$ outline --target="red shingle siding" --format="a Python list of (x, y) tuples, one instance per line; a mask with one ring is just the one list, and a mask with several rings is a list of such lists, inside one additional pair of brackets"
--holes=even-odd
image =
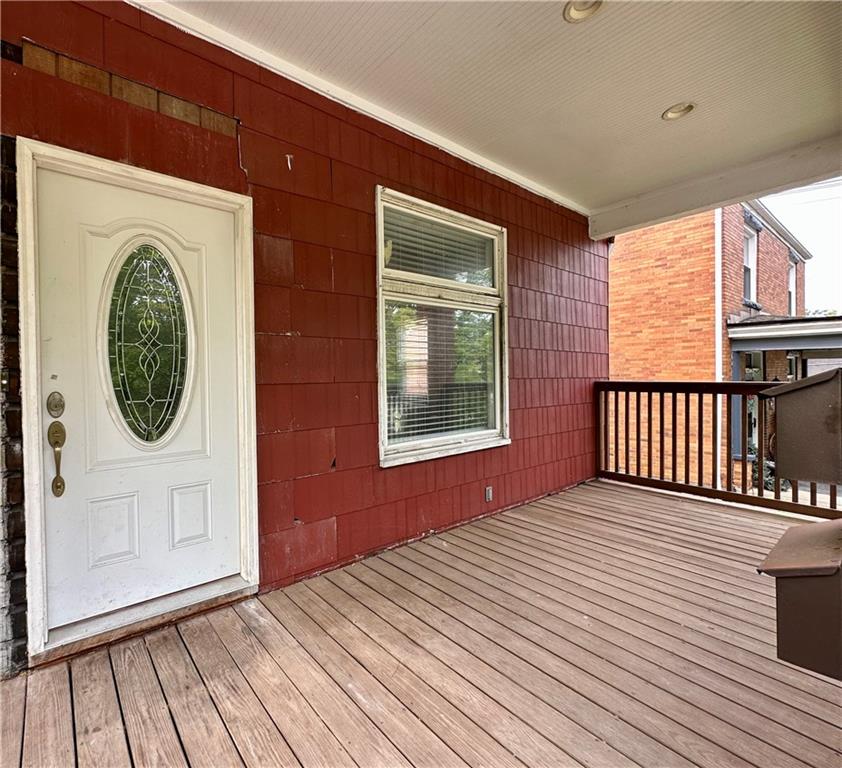
[[(593, 474), (592, 383), (608, 374), (607, 301), (607, 245), (588, 239), (586, 219), (379, 122), (344, 107), (122, 4), (2, 4), (3, 35), (18, 45), (23, 37), (166, 92), (240, 118), (239, 139), (214, 133), (12, 63), (3, 61), (3, 134), (19, 134), (252, 196), (254, 200), (259, 507), (263, 587), (274, 586), (433, 529), (513, 505), (584, 480)], [(379, 183), (507, 227), (509, 251), (511, 446), (383, 470), (377, 463), (374, 185)], [(494, 503), (484, 502), (484, 486), (494, 485)]]

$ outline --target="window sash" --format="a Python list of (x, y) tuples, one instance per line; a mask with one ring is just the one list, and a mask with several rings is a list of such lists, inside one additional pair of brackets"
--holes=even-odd
[[(508, 432), (508, 376), (505, 229), (379, 186), (377, 192), (378, 320), (378, 384), (380, 451), (381, 466), (390, 466), (476, 450), (510, 443)], [(494, 343), (493, 347), (495, 423), (494, 428), (427, 436), (396, 442), (388, 442), (388, 377), (386, 367), (385, 311), (387, 301), (393, 301), (489, 313), (493, 315)], [(384, 211), (385, 206), (399, 207), (413, 214), (494, 237), (493, 288), (388, 268), (385, 264)]]
[(788, 312), (791, 316), (796, 314), (796, 282), (797, 278), (796, 265), (791, 263), (788, 268)]
[(756, 284), (757, 250), (758, 242), (757, 237), (757, 233), (753, 228), (747, 227), (744, 230), (743, 287), (743, 296), (745, 301), (756, 301)]
[[(431, 215), (415, 206), (411, 209), (404, 205), (397, 205), (384, 202), (382, 207), (383, 229), (383, 238), (385, 244), (385, 218), (388, 211), (393, 211), (412, 218), (421, 219), (441, 225), (445, 228), (486, 240), (491, 247), (491, 278), (490, 285), (467, 282), (445, 277), (438, 277), (422, 271), (396, 268), (385, 260), (386, 254), (384, 250), (382, 267), (384, 274), (390, 274), (400, 279), (456, 287), (460, 290), (467, 290), (495, 294), (499, 294), (499, 228), (493, 230), (488, 226), (468, 226), (454, 218), (456, 212), (441, 210), (449, 215), (446, 219), (443, 215)], [(424, 235), (418, 234), (414, 237), (423, 244)], [(390, 258), (395, 259), (394, 252)], [(453, 238), (458, 241), (458, 235)]]
[[(428, 435), (420, 435), (403, 439), (395, 439), (393, 435), (388, 447), (393, 448), (412, 443), (435, 440), (439, 438), (443, 441), (451, 440), (456, 436), (469, 436), (482, 433), (499, 433), (501, 414), (499, 399), (500, 387), (500, 314), (498, 309), (430, 300), (425, 298), (410, 297), (401, 295), (396, 297), (385, 294), (384, 299), (384, 314), (387, 304), (396, 303), (409, 305), (414, 304), (421, 307), (435, 307), (490, 315), (492, 333), (490, 355), (493, 368), (490, 382), (494, 399), (493, 404), (492, 424), (479, 428), (441, 432), (432, 432)], [(386, 395), (385, 402), (386, 432), (388, 440), (390, 421), (393, 415), (389, 408), (389, 378), (388, 361), (385, 361), (383, 373), (386, 378)], [(432, 420), (444, 425), (453, 418), (458, 418), (461, 413), (438, 413)], [(424, 363), (429, 364), (432, 357), (427, 357)], [(478, 388), (487, 383), (476, 382)], [(430, 412), (435, 411), (435, 405)]]

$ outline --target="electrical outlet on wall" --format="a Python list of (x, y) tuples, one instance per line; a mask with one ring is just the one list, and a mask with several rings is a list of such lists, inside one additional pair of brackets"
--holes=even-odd
[(485, 489), (485, 501), (490, 503), (493, 499), (493, 487), (491, 486), (486, 486)]

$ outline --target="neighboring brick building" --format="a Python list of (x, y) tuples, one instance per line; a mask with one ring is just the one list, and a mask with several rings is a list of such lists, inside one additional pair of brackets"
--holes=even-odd
[[(610, 258), (610, 377), (616, 379), (731, 380), (731, 347), (726, 324), (759, 315), (804, 316), (804, 263), (811, 255), (762, 204), (756, 201), (707, 212), (617, 236)], [(786, 377), (786, 349), (766, 353), (766, 365), (771, 376)], [(717, 336), (721, 345), (721, 369), (717, 369)], [(794, 304), (790, 305), (789, 292), (794, 277)], [(746, 271), (745, 258), (753, 262), (750, 274)], [(668, 355), (657, 354), (658, 348), (671, 350)], [(722, 307), (717, 314), (717, 293)]]
[[(832, 318), (804, 318), (804, 268), (811, 254), (761, 202), (753, 201), (704, 212), (616, 237), (609, 260), (609, 292), (610, 378), (617, 380), (784, 380), (806, 376), (807, 360), (838, 355), (836, 336)], [(708, 440), (705, 446), (704, 466), (715, 460), (725, 467)], [(750, 404), (748, 443), (756, 443), (757, 424)], [(677, 403), (678, 424), (684, 424), (684, 398)], [(691, 434), (695, 436), (695, 395), (691, 401)], [(695, 439), (691, 439), (690, 464), (696, 466)], [(711, 414), (706, 412), (705, 434), (712, 435)], [(669, 444), (671, 433), (670, 419), (665, 419), (664, 430)]]

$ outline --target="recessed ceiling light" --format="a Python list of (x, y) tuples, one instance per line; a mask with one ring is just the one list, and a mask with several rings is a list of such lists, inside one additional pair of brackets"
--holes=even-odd
[(600, 8), (603, 4), (603, 0), (577, 1), (571, 0), (564, 5), (563, 16), (565, 20), (570, 23), (578, 23), (586, 20), (593, 16)]
[(674, 121), (689, 115), (695, 108), (695, 104), (691, 102), (681, 102), (673, 105), (663, 112), (661, 116), (664, 121)]

